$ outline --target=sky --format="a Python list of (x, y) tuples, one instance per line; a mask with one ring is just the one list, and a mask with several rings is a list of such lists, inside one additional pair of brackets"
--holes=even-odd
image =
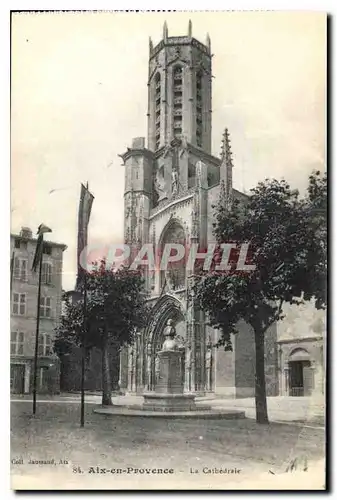
[(267, 12), (121, 13), (17, 13), (12, 16), (11, 89), (11, 231), (18, 233), (22, 226), (29, 226), (35, 232), (41, 221), (52, 228), (51, 240), (67, 244), (64, 255), (63, 286), (66, 291), (74, 286), (76, 274), (77, 216), (81, 182), (87, 182), (95, 197), (90, 221), (89, 242), (106, 244), (123, 241), (123, 205), (124, 169), (120, 156), (130, 144), (133, 137), (146, 136), (148, 41), (150, 35), (155, 45), (161, 40), (164, 20), (168, 23), (169, 36), (185, 35), (191, 18), (194, 37), (205, 43), (207, 31), (211, 38), (213, 58), (213, 155), (219, 156), (223, 129), (228, 127), (231, 137), (234, 164), (233, 183), (235, 188), (247, 192), (259, 182), (267, 178), (284, 178), (303, 193), (312, 169), (326, 170), (326, 14), (311, 12)]

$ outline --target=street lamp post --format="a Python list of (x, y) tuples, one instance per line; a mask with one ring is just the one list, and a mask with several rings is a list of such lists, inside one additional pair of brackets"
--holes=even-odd
[(39, 335), (40, 312), (41, 290), (41, 276), (42, 272), (43, 250), (42, 252), (39, 264), (38, 292), (37, 301), (37, 311), (36, 330), (35, 339), (34, 362), (33, 385), (33, 413), (35, 416), (36, 412), (37, 387), (37, 369), (38, 357)]

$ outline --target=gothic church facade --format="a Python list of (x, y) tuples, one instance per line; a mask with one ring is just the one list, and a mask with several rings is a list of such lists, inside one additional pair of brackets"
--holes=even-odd
[[(186, 36), (169, 37), (166, 22), (163, 31), (163, 39), (155, 46), (149, 41), (148, 104), (148, 120), (147, 143), (143, 137), (133, 138), (131, 146), (121, 156), (125, 166), (125, 242), (139, 248), (147, 242), (159, 251), (167, 243), (182, 243), (186, 248), (195, 242), (205, 249), (208, 243), (215, 241), (212, 232), (213, 206), (219, 198), (220, 192), (224, 193), (227, 199), (238, 198), (244, 202), (245, 195), (232, 187), (232, 158), (228, 130), (224, 132), (220, 157), (213, 156), (211, 149), (212, 119), (212, 65), (211, 42), (207, 34), (205, 45), (192, 37), (192, 26), (190, 21)], [(184, 357), (185, 391), (199, 394), (212, 393), (241, 397), (254, 396), (254, 348), (253, 333), (247, 324), (241, 323), (239, 333), (233, 340), (233, 352), (225, 352), (223, 348), (214, 348), (220, 333), (206, 325), (204, 312), (197, 309), (191, 290), (194, 278), (192, 273), (183, 267), (147, 274), (146, 281), (150, 296), (151, 317), (146, 328), (138, 334), (135, 344), (121, 353), (120, 388), (126, 392), (136, 394), (155, 389), (157, 370), (157, 353), (164, 341), (163, 331), (169, 318), (173, 320)], [(276, 326), (270, 330), (266, 340), (266, 374), (268, 395), (278, 394)]]

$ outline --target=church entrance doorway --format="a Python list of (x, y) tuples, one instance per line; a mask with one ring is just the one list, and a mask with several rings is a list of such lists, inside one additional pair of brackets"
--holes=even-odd
[(159, 371), (159, 358), (157, 354), (161, 350), (165, 340), (164, 331), (168, 320), (171, 319), (176, 331), (176, 340), (179, 347), (183, 353), (182, 360), (182, 373), (185, 373), (185, 354), (186, 332), (186, 321), (179, 301), (170, 296), (164, 296), (155, 308), (154, 314), (147, 333), (146, 351), (144, 376), (144, 384), (147, 391), (154, 391), (158, 381)]

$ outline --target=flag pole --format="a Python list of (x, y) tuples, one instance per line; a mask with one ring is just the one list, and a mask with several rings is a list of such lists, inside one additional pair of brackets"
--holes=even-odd
[(34, 362), (33, 383), (33, 414), (36, 415), (36, 408), (37, 386), (37, 365), (38, 357), (39, 335), (40, 311), (41, 287), (42, 262), (43, 260), (43, 233), (42, 235), (42, 239), (41, 243), (42, 247), (41, 255), (39, 265), (39, 276), (38, 285), (37, 308), (36, 330), (35, 341)]
[(81, 351), (81, 415), (80, 426), (84, 428), (85, 401), (85, 353), (86, 355), (85, 346), (85, 341), (87, 326), (87, 282), (86, 269), (84, 272), (83, 284), (84, 288), (83, 299), (83, 331)]
[(78, 244), (77, 249), (78, 253), (77, 258), (77, 279), (76, 288), (79, 292), (81, 284), (83, 287), (83, 320), (82, 331), (81, 354), (81, 398), (80, 421), (80, 426), (84, 428), (85, 412), (85, 374), (86, 352), (86, 337), (88, 325), (87, 302), (87, 267), (83, 268), (80, 261), (80, 257), (83, 251), (87, 252), (87, 235), (91, 209), (94, 197), (89, 191), (89, 185), (87, 181), (85, 186), (82, 182), (81, 189), (80, 202), (78, 216)]

